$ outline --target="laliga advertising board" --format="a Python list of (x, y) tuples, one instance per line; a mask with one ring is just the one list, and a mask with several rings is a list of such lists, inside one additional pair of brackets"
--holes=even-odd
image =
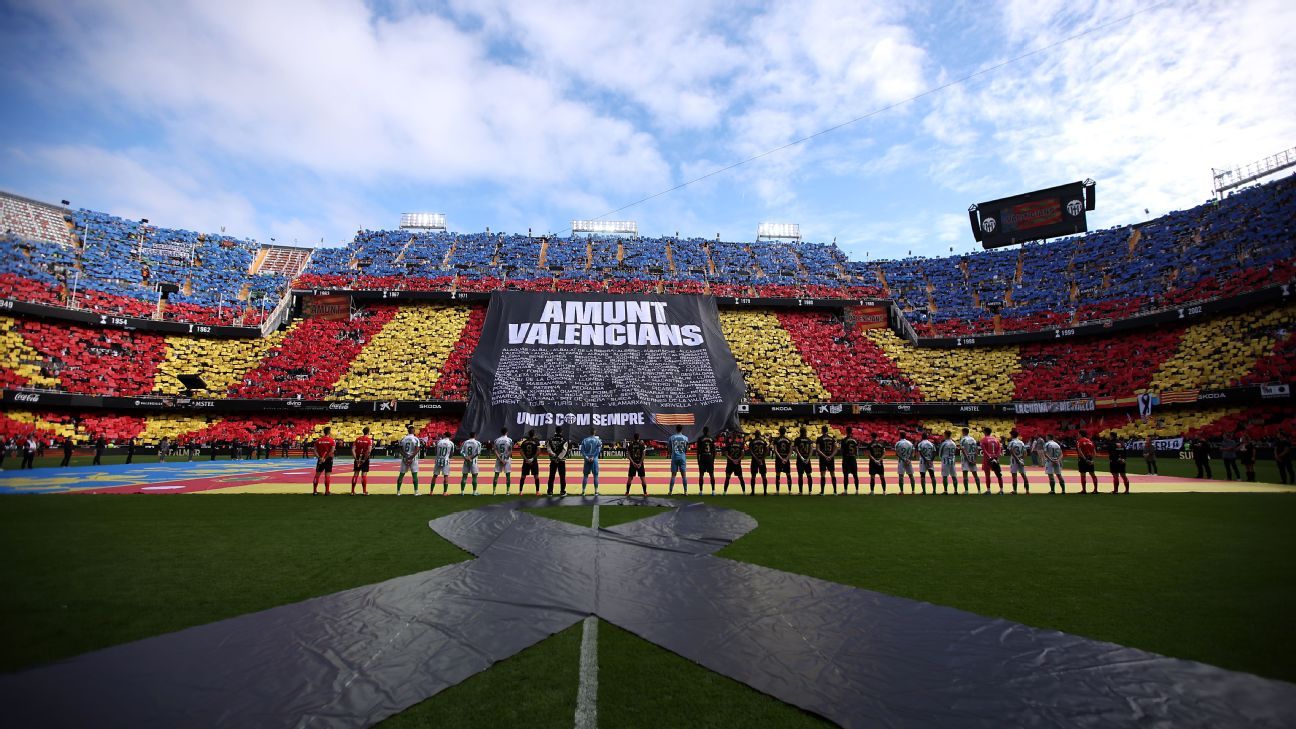
[(709, 296), (584, 294), (499, 291), (492, 294), (481, 338), (471, 362), (471, 392), (458, 438), (473, 430), (481, 437), (493, 437), (504, 427), (516, 438), (531, 428), (545, 438), (560, 426), (567, 435), (580, 437), (594, 428), (605, 441), (625, 439), (637, 432), (645, 439), (664, 440), (681, 424), (691, 439), (705, 426), (715, 432), (737, 424), (737, 410), (744, 393), (744, 382), (720, 328), (715, 300)]

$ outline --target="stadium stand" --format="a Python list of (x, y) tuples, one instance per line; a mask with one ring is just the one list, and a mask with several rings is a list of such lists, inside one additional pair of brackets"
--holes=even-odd
[(312, 249), (299, 247), (275, 245), (262, 245), (252, 265), (251, 271), (253, 275), (260, 273), (271, 273), (280, 275), (290, 280), (300, 274), (307, 264), (311, 256)]
[(25, 388), (42, 389), (58, 389), (59, 385), (58, 377), (54, 376), (48, 362), (39, 352), (29, 345), (22, 333), (18, 321), (9, 317), (0, 317), (0, 386), (9, 389)]
[(46, 204), (8, 193), (0, 192), (0, 232), (32, 241), (65, 245), (69, 244), (69, 225), (65, 217), (66, 213), (65, 209)]
[(395, 315), (397, 308), (390, 306), (374, 306), (363, 310), (350, 320), (334, 321), (317, 318), (303, 320), (282, 340), (278, 347), (270, 350), (257, 367), (247, 373), (241, 382), (230, 389), (231, 396), (243, 398), (304, 398), (323, 399), (333, 393), (333, 385), (346, 371), (356, 356), (369, 340)]
[(1257, 362), (1252, 372), (1244, 377), (1242, 381), (1247, 384), (1281, 383), (1292, 377), (1292, 373), (1296, 371), (1296, 330), (1289, 322), (1275, 327), (1267, 334), (1276, 341), (1271, 355), (1262, 358)]
[(826, 319), (827, 314), (799, 311), (782, 311), (777, 314), (778, 324), (786, 330), (802, 359), (814, 369), (819, 379), (834, 401), (895, 402), (921, 400), (921, 393), (895, 363), (871, 339), (859, 337), (847, 332), (840, 318)]
[(1011, 401), (1014, 390), (1013, 374), (1021, 367), (1017, 345), (991, 348), (929, 349), (913, 347), (887, 328), (866, 331), (866, 336), (898, 364), (899, 368), (924, 395), (926, 401), (955, 402), (966, 402), (974, 400), (994, 403)]
[[(50, 233), (51, 220), (36, 226), (20, 225), (0, 238), (0, 281), (6, 293), (21, 300), (144, 317), (159, 317), (205, 324), (230, 323), (254, 324), (260, 320), (260, 310), (272, 308), (285, 291), (291, 276), (281, 273), (250, 274), (258, 246), (226, 236), (155, 227), (95, 211), (81, 210), (68, 214), (73, 229), (68, 246), (67, 224), (60, 213), (58, 223), (64, 233), (60, 236)], [(163, 299), (159, 287), (175, 288)], [(0, 202), (11, 208), (14, 198), (4, 197)], [(59, 240), (53, 243), (41, 240), (38, 235)], [(44, 209), (35, 203), (28, 208)]]
[(166, 337), (166, 356), (157, 368), (153, 391), (158, 394), (179, 395), (185, 389), (176, 376), (184, 374), (199, 375), (208, 389), (196, 393), (203, 397), (224, 398), (231, 387), (243, 381), (268, 353), (281, 345), (285, 337), (291, 336), (299, 323), (294, 322), (288, 329), (274, 332), (267, 337), (239, 339), (212, 339), (178, 335)]
[(31, 386), (49, 385), (51, 380), (57, 382), (57, 389), (80, 394), (119, 396), (143, 395), (152, 392), (156, 368), (165, 353), (165, 338), (152, 334), (23, 319), (6, 318), (0, 319), (6, 341), (11, 341), (16, 334), (24, 344), (3, 350), (1, 364), (4, 369), (28, 378)]
[[(359, 231), (346, 247), (307, 250), (147, 225), (87, 210), (70, 211), (0, 194), (5, 231), (0, 237), (0, 293), (20, 300), (203, 323), (256, 323), (292, 280), (297, 287), (479, 291), (491, 290), (708, 292), (723, 296), (892, 297), (923, 335), (1028, 330), (1125, 316), (1296, 281), (1296, 182), (1288, 178), (1150, 221), (1016, 248), (929, 259), (850, 261), (833, 245), (666, 238), (537, 237), (497, 233)], [(1296, 370), (1296, 306), (1287, 303), (1176, 325), (1017, 345), (945, 349), (916, 347), (889, 329), (850, 331), (838, 315), (820, 310), (722, 308), (721, 325), (754, 402), (991, 402), (1130, 397), (1137, 393), (1180, 393), (1241, 384), (1290, 383)], [(406, 304), (368, 306), (351, 320), (299, 319), (264, 338), (208, 339), (108, 329), (16, 316), (0, 317), (0, 386), (96, 395), (179, 395), (184, 391), (174, 374), (198, 374), (207, 381), (209, 397), (371, 400), (468, 398), (470, 357), (484, 326), (484, 305)], [(298, 442), (330, 423), (345, 442), (369, 424), (381, 442), (398, 438), (409, 421), (425, 436), (452, 427), (447, 419), (347, 415), (202, 417), (179, 413), (47, 412), (13, 410), (0, 417), (0, 436), (25, 433), (214, 442)], [(884, 416), (827, 420), (838, 432), (850, 425), (861, 439), (875, 430), (891, 443), (899, 429), (982, 427), (1072, 437), (1078, 428), (1136, 436), (1149, 432), (1212, 437), (1238, 428), (1262, 438), (1294, 425), (1291, 409), (1269, 404), (1240, 408), (1157, 408), (1149, 421), (1134, 419), (1127, 407), (1074, 414), (989, 418), (972, 422)], [(780, 421), (751, 420), (743, 427), (773, 433)], [(179, 289), (159, 302), (158, 283)]]
[[(708, 292), (728, 296), (893, 296), (923, 336), (1026, 330), (1127, 316), (1143, 311), (1242, 292), (1296, 276), (1290, 237), (1296, 221), (1296, 184), (1289, 178), (1238, 192), (1228, 198), (1140, 223), (1063, 239), (955, 257), (851, 262), (834, 246), (810, 243), (709, 241), (697, 238), (544, 238), (496, 233), (359, 231), (346, 248), (318, 248), (294, 282), (301, 288), (341, 287), (479, 291), (496, 289)], [(112, 313), (155, 314), (157, 283), (179, 286), (161, 310), (166, 317), (202, 323), (259, 322), (264, 298), (274, 303), (302, 257), (301, 249), (258, 245), (224, 236), (161, 228), (87, 210), (64, 213), (58, 208), (5, 195), (6, 227), (14, 231), (0, 241), (5, 256), (0, 285), (23, 301), (62, 302)], [(76, 248), (35, 242), (41, 238), (67, 241), (65, 214), (72, 219)]]
[(755, 402), (817, 402), (830, 400), (831, 396), (817, 376), (813, 368), (803, 360), (785, 329), (780, 326), (777, 314), (767, 310), (721, 310), (720, 321), (725, 337), (746, 381), (748, 397)]
[[(1055, 340), (1021, 345), (949, 349), (916, 348), (887, 329), (847, 332), (838, 316), (809, 310), (725, 309), (721, 315), (722, 327), (746, 380), (752, 401), (986, 402), (1132, 396), (1137, 393), (1189, 390), (1249, 383), (1284, 382), (1291, 377), (1296, 307), (1287, 304), (1186, 325), (1128, 331), (1111, 336)], [(298, 321), (264, 338), (218, 339), (142, 334), (13, 317), (0, 318), (0, 340), (6, 343), (0, 370), (3, 385), (99, 394), (181, 394), (177, 374), (198, 374), (208, 382), (206, 396), (321, 397), (344, 399), (467, 399), (468, 361), (484, 325), (485, 308), (480, 305), (408, 304), (371, 307), (354, 322)], [(151, 372), (151, 385), (126, 386), (143, 368)]]
[(1289, 305), (1282, 307), (1269, 307), (1228, 317), (1220, 317), (1188, 326), (1183, 333), (1177, 352), (1162, 363), (1149, 382), (1147, 390), (1155, 392), (1241, 385), (1258, 362), (1273, 354), (1277, 341), (1276, 336), (1279, 331), (1290, 332), (1296, 324), (1296, 306)]
[(432, 305), (408, 305), (401, 308), (350, 364), (349, 370), (337, 381), (333, 395), (340, 399), (373, 400), (400, 399), (425, 400), (443, 374), (442, 370), (459, 340), (470, 315), (467, 307)]
[(476, 306), (469, 309), (467, 320), (453, 346), (446, 356), (440, 375), (433, 384), (431, 395), (432, 399), (453, 400), (467, 400), (470, 381), (469, 364), (472, 353), (480, 339), (486, 316), (486, 307)]
[(1146, 389), (1152, 376), (1180, 344), (1183, 326), (1150, 329), (1107, 337), (1072, 340), (1054, 340), (1020, 345), (1019, 355), (1021, 369), (1013, 374), (1014, 387), (1013, 400), (1055, 400), (1130, 393)]

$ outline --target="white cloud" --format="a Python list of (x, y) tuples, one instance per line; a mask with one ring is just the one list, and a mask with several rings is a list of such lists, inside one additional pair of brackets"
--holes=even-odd
[(669, 170), (652, 139), (627, 122), (565, 97), (551, 79), (492, 60), (482, 42), (435, 15), (410, 15), (392, 19), (377, 18), (358, 0), (335, 0), (322, 5), (285, 2), (153, 2), (103, 4), (87, 2), (35, 5), (30, 10), (44, 17), (58, 36), (77, 39), (48, 80), (56, 89), (85, 96), (98, 111), (107, 112), (123, 104), (156, 120), (178, 150), (211, 149), (261, 165), (281, 164), (322, 175), (370, 182), (392, 177), (442, 184), (463, 184), (477, 181), (525, 183), (534, 188), (595, 185), (624, 195), (644, 183), (659, 185), (669, 181)]
[[(237, 235), (336, 242), (361, 225), (390, 226), (403, 204), (442, 206), (460, 229), (561, 230), (571, 218), (592, 216), (922, 92), (934, 85), (1142, 7), (1133, 0), (1100, 0), (1096, 7), (1052, 0), (1005, 0), (995, 9), (851, 1), (666, 0), (636, 4), (546, 0), (393, 0), (394, 9), (351, 0), (210, 3), (199, 0), (29, 2), (14, 15), (38, 19), (0, 29), (1, 82), (24, 85), (36, 103), (19, 104), (2, 123), (9, 148), (1, 177), (19, 192), (45, 194), (194, 229), (222, 224)], [(1274, 0), (1237, 4), (1175, 4), (789, 149), (621, 213), (650, 231), (749, 236), (759, 220), (801, 221), (816, 239), (838, 239), (871, 251), (938, 252), (965, 243), (966, 203), (1072, 179), (1097, 178), (1100, 194), (1094, 225), (1124, 222), (1198, 201), (1209, 193), (1209, 168), (1249, 161), (1288, 147), (1296, 136), (1296, 39), (1296, 6)], [(32, 134), (43, 113), (59, 120), (47, 134)]]
[(649, 3), (609, 3), (596, 0), (525, 0), (517, 2), (472, 0), (451, 3), (458, 16), (480, 22), (486, 34), (497, 42), (516, 43), (528, 53), (530, 63), (559, 79), (579, 95), (587, 86), (622, 96), (646, 110), (657, 125), (669, 131), (716, 126), (728, 102), (717, 86), (748, 61), (746, 50), (732, 42), (722, 30), (737, 10), (732, 3), (667, 0)]
[[(667, 132), (706, 130), (720, 133), (705, 155), (738, 159), (757, 154), (883, 105), (907, 98), (921, 89), (925, 54), (894, 8), (839, 0), (771, 4), (767, 7), (680, 0), (636, 4), (542, 0), (519, 2), (455, 2), (459, 14), (481, 23), (491, 38), (518, 43), (537, 65), (579, 91), (613, 94), (646, 112), (654, 125)], [(762, 161), (758, 171), (744, 169), (737, 184), (754, 191), (765, 204), (783, 205), (795, 198), (796, 179), (804, 165), (801, 149), (792, 148)], [(835, 139), (825, 139), (819, 146), (835, 145)]]
[[(1132, 20), (1065, 45), (998, 72), (960, 92), (941, 95), (924, 121), (925, 131), (946, 149), (945, 167), (936, 169), (937, 179), (962, 191), (984, 180), (987, 170), (1002, 168), (997, 181), (983, 189), (983, 199), (1086, 177), (1099, 180), (1099, 208), (1090, 223), (1104, 225), (1144, 220), (1143, 207), (1156, 214), (1193, 205), (1210, 195), (1210, 168), (1256, 159), (1290, 146), (1296, 135), (1296, 82), (1289, 71), (1296, 60), (1296, 41), (1288, 30), (1296, 21), (1296, 4), (1262, 1), (1231, 4), (1176, 4), (1139, 15)], [(1071, 3), (1009, 0), (1001, 7), (1001, 23), (1017, 43), (1002, 50), (1007, 56), (1128, 13), (1139, 6), (1133, 2), (1104, 3), (1091, 19), (1078, 17)]]
[(127, 219), (148, 218), (153, 225), (218, 232), (223, 229), (233, 237), (248, 237), (258, 226), (255, 205), (241, 194), (217, 191), (207, 184), (195, 161), (188, 162), (160, 157), (150, 150), (138, 149), (115, 152), (88, 145), (53, 145), (24, 149), (8, 149), (8, 156), (13, 164), (40, 170), (44, 181), (42, 189), (29, 193), (54, 201), (70, 196), (73, 206), (107, 210)]

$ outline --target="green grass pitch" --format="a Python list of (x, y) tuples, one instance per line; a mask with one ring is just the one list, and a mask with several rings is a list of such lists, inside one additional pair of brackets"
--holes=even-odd
[[(719, 555), (1064, 631), (1290, 681), (1296, 680), (1296, 631), (1288, 613), (1295, 601), (1296, 498), (1286, 494), (1137, 494), (1081, 498), (794, 499), (735, 497), (705, 499), (752, 515), (760, 526)], [(214, 494), (206, 497), (11, 497), (0, 500), (0, 546), (6, 559), (0, 583), (0, 616), (11, 629), (0, 651), (0, 670), (9, 671), (78, 653), (398, 576), (469, 558), (426, 528), (427, 519), (487, 502), (469, 497), (407, 499)], [(823, 722), (604, 623), (600, 632), (600, 723), (619, 727), (809, 726)], [(572, 726), (580, 636), (578, 625), (387, 721), (385, 727)], [(609, 525), (653, 513), (640, 507), (600, 508), (600, 523)], [(590, 524), (590, 508), (555, 508), (540, 514), (575, 523)]]

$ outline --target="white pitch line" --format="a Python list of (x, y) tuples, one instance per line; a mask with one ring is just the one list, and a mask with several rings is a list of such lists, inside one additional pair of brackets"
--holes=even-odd
[[(576, 729), (597, 729), (598, 655), (597, 641), (598, 627), (598, 618), (592, 614), (584, 619), (579, 668), (579, 683), (574, 725)], [(597, 530), (599, 526), (599, 508), (596, 500), (593, 510), (592, 529)], [(597, 559), (598, 552), (596, 547), (595, 554), (595, 573), (597, 581)]]

